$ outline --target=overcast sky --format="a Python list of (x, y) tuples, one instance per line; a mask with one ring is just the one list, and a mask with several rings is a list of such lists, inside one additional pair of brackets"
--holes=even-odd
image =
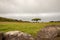
[(44, 21), (48, 21), (55, 20), (53, 21), (57, 20), (55, 21), (60, 21), (60, 0), (0, 0), (0, 16), (3, 17), (11, 18), (18, 19), (27, 20), (31, 20), (33, 18), (38, 17), (36, 18), (41, 18), (43, 22)]

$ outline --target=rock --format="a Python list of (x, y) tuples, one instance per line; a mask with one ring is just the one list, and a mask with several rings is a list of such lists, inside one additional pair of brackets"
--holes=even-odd
[(0, 40), (4, 39), (3, 38), (3, 34), (4, 33), (0, 32)]
[(60, 26), (56, 25), (50, 25), (52, 26), (48, 26), (40, 30), (37, 34), (37, 40), (53, 40), (59, 35), (60, 37)]
[(34, 38), (29, 34), (24, 33), (19, 31), (8, 31), (10, 32), (6, 32), (5, 35), (5, 40), (34, 40)]

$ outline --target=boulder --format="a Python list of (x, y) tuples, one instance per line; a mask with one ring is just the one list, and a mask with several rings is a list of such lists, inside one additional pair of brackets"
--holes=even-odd
[(37, 39), (35, 40), (53, 40), (57, 37), (59, 36), (60, 38), (60, 25), (50, 25), (44, 28), (39, 31), (38, 31), (37, 35)]
[(0, 40), (4, 39), (3, 38), (3, 32), (0, 32)]
[(18, 31), (8, 31), (10, 32), (6, 32), (5, 35), (5, 40), (34, 40), (34, 38), (29, 34)]

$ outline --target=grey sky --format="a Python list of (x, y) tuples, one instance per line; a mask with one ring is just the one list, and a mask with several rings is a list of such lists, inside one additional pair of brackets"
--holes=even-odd
[(60, 0), (0, 0), (0, 16), (10, 18), (20, 19), (29, 20), (33, 17), (34, 19), (34, 17), (38, 17), (44, 19), (42, 21), (56, 20), (59, 20), (60, 22)]
[(43, 13), (48, 12), (60, 12), (60, 0), (0, 0), (0, 12), (3, 13), (36, 13), (45, 12)]

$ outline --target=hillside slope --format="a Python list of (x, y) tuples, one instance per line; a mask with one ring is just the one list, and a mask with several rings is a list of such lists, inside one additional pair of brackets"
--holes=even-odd
[(19, 20), (7, 18), (1, 17), (0, 17), (0, 21), (4, 21), (2, 22), (7, 21), (9, 22), (14, 21), (12, 22), (17, 21)]

